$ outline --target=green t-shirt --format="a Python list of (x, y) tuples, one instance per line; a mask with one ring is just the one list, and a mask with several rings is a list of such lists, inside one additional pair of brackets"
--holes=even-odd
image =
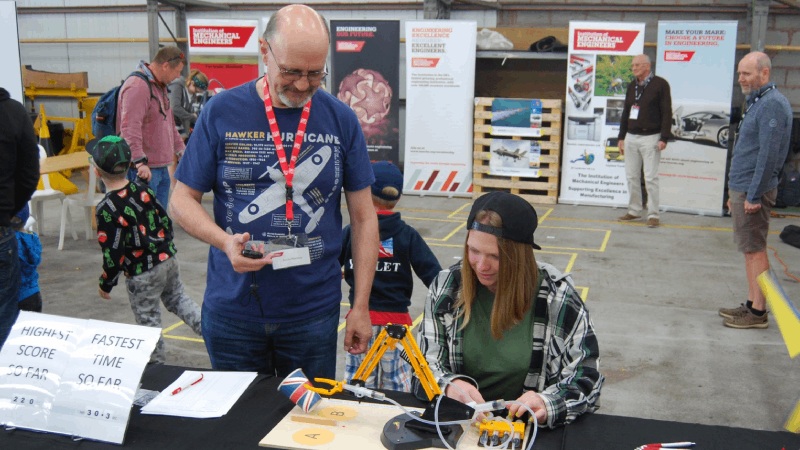
[[(528, 373), (531, 359), (533, 336), (533, 305), (520, 323), (503, 333), (503, 339), (495, 341), (491, 332), (491, 314), (495, 295), (483, 285), (479, 285), (475, 301), (472, 308), (470, 320), (464, 330), (464, 375), (470, 376), (478, 382), (480, 392), (485, 401), (502, 399), (507, 400), (517, 400), (522, 394), (524, 381)], [(538, 277), (541, 284), (541, 272)]]

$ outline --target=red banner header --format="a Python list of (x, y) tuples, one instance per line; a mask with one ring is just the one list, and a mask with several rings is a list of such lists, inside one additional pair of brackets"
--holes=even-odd
[(609, 30), (596, 30), (576, 29), (574, 32), (574, 50), (602, 51), (607, 52), (612, 51), (627, 52), (639, 34), (639, 31)]
[(239, 48), (244, 48), (255, 30), (255, 27), (245, 26), (190, 26), (190, 40), (191, 46), (196, 47)]

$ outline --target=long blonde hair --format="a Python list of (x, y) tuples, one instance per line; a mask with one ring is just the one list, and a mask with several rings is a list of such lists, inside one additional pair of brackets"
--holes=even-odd
[[(499, 253), (499, 265), (497, 287), (491, 315), (491, 332), (495, 340), (503, 340), (503, 332), (510, 330), (514, 325), (519, 324), (531, 307), (538, 281), (539, 272), (532, 247), (528, 244), (519, 243), (496, 236)], [(456, 308), (463, 307), (463, 318), (462, 330), (470, 320), (472, 305), (475, 299), (479, 283), (469, 261), (468, 248), (465, 241), (463, 259), (461, 268), (462, 284), (455, 304)], [(474, 221), (502, 229), (502, 219), (495, 211), (483, 210), (476, 214)]]

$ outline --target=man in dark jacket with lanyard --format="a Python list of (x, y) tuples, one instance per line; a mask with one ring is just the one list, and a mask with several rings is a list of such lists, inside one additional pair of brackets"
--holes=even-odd
[(770, 82), (771, 62), (766, 54), (752, 51), (741, 60), (738, 67), (739, 81), (743, 94), (747, 97), (745, 112), (739, 124), (729, 175), (729, 194), (728, 207), (734, 221), (734, 240), (740, 252), (744, 252), (749, 295), (747, 303), (733, 309), (720, 308), (719, 313), (724, 319), (723, 325), (734, 328), (768, 328), (768, 322), (765, 298), (757, 282), (758, 275), (770, 269), (766, 248), (766, 242), (771, 212), (777, 197), (778, 174), (786, 159), (789, 147), (793, 115), (789, 101), (777, 89), (774, 83)]
[(22, 103), (10, 98), (9, 93), (0, 87), (0, 162), (0, 238), (0, 348), (3, 345), (19, 311), (18, 302), (20, 275), (20, 266), (16, 235), (10, 224), (11, 218), (24, 207), (35, 190), (39, 179), (39, 171), (38, 148), (32, 122)]
[(618, 135), (620, 153), (625, 156), (626, 175), (629, 195), (629, 205), (628, 212), (618, 220), (625, 221), (632, 221), (640, 219), (642, 215), (641, 171), (643, 167), (647, 196), (647, 225), (651, 228), (659, 227), (659, 200), (658, 169), (662, 150), (666, 148), (668, 140), (672, 137), (671, 131), (672, 109), (670, 87), (665, 79), (655, 76), (651, 71), (651, 62), (646, 54), (635, 56), (632, 62), (632, 69), (635, 79), (628, 87)]

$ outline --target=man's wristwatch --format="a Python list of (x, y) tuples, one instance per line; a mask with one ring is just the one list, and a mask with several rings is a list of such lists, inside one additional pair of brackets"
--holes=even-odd
[(132, 161), (131, 164), (133, 168), (138, 170), (139, 167), (143, 165), (147, 165), (148, 161), (148, 159), (146, 155), (139, 158), (137, 159)]

